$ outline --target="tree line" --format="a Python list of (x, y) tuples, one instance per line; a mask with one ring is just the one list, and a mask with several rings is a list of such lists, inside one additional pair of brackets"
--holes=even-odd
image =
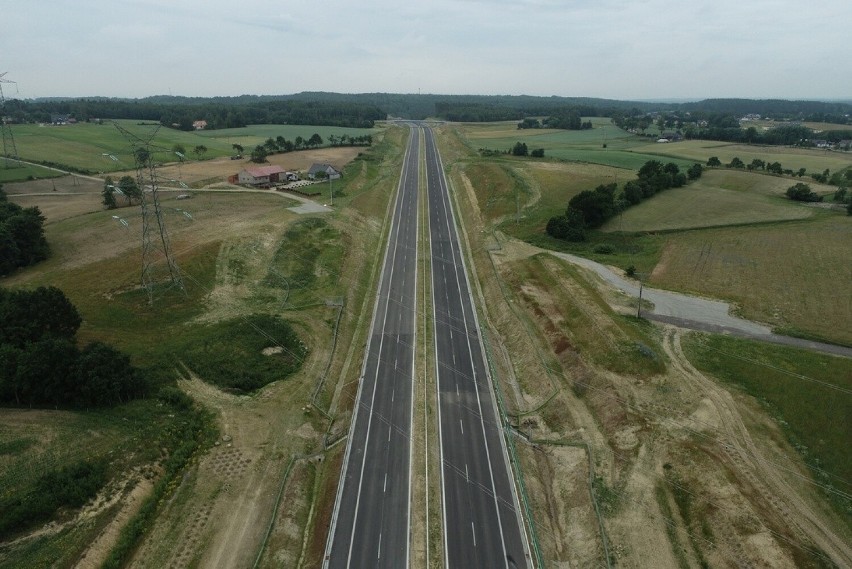
[(54, 287), (39, 287), (33, 290), (9, 290), (0, 288), (0, 403), (22, 406), (45, 405), (65, 407), (91, 407), (110, 406), (143, 396), (147, 393), (147, 382), (140, 372), (132, 366), (127, 355), (102, 342), (92, 342), (81, 349), (76, 346), (76, 334), (82, 321), (79, 312), (62, 291)]
[(8, 275), (18, 268), (31, 265), (47, 258), (49, 254), (49, 247), (44, 235), (43, 225), (45, 220), (37, 206), (25, 208), (8, 200), (6, 193), (0, 184), (0, 276)]
[(617, 183), (603, 184), (598, 186), (593, 190), (584, 190), (571, 198), (564, 214), (552, 217), (547, 223), (546, 232), (552, 237), (569, 241), (585, 241), (587, 230), (597, 228), (622, 211), (666, 189), (680, 187), (691, 181), (701, 177), (704, 168), (699, 164), (694, 164), (684, 173), (680, 171), (680, 167), (672, 162), (665, 164), (656, 160), (650, 160), (640, 168), (637, 179), (627, 182), (619, 192)]
[(199, 120), (206, 121), (208, 129), (234, 128), (243, 127), (249, 124), (304, 124), (358, 128), (372, 128), (377, 120), (386, 119), (386, 114), (376, 106), (342, 101), (338, 102), (327, 102), (292, 100), (283, 100), (224, 102), (212, 102), (207, 99), (195, 99), (190, 102), (165, 101), (154, 98), (134, 100), (94, 98), (26, 101), (9, 100), (5, 111), (15, 122), (48, 123), (55, 114), (69, 115), (80, 121), (88, 121), (95, 118), (126, 119), (156, 121), (166, 127), (189, 131), (194, 129), (193, 122)]
[[(263, 163), (268, 155), (278, 153), (287, 153), (300, 150), (321, 147), (325, 141), (317, 132), (310, 137), (306, 139), (299, 135), (292, 141), (280, 135), (275, 138), (269, 137), (262, 145), (258, 145), (251, 151), (250, 160), (257, 163)], [(328, 136), (328, 142), (331, 147), (354, 146), (370, 146), (372, 142), (372, 134), (353, 136), (346, 134), (338, 136), (333, 134)], [(232, 146), (237, 155), (242, 155), (244, 148), (241, 144), (233, 144)]]

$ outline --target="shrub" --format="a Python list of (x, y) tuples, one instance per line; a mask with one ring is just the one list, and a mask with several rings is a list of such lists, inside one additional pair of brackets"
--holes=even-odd
[(813, 202), (818, 202), (822, 201), (822, 197), (812, 191), (808, 184), (799, 182), (787, 189), (785, 193), (787, 197), (794, 201)]
[(593, 249), (594, 253), (601, 254), (606, 254), (606, 255), (614, 253), (614, 248), (609, 244), (603, 243), (596, 245)]

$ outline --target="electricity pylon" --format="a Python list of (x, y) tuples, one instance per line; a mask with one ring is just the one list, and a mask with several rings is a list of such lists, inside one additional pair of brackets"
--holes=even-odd
[(185, 290), (181, 274), (173, 255), (158, 195), (158, 184), (151, 142), (159, 127), (145, 140), (131, 133), (116, 123), (116, 128), (128, 139), (132, 146), (137, 176), (137, 183), (141, 192), (140, 204), (142, 217), (142, 284), (149, 296), (149, 302), (153, 304), (154, 291), (157, 284), (154, 269), (157, 263), (164, 261), (169, 274), (168, 288), (175, 287)]
[(3, 78), (8, 72), (0, 73), (0, 131), (2, 131), (3, 153), (6, 168), (10, 167), (10, 160), (13, 161), (15, 166), (20, 166), (19, 158), (10, 125), (6, 121), (5, 105), (6, 101), (3, 93), (2, 86), (3, 83), (16, 84), (16, 82)]

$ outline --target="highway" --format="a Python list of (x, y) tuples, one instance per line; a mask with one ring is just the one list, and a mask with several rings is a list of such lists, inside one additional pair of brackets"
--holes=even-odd
[(387, 568), (406, 569), (410, 564), (412, 392), (415, 375), (418, 195), (421, 133), (424, 137), (431, 267), (431, 280), (441, 474), (444, 569), (515, 569), (532, 567), (499, 417), (443, 168), (432, 130), (412, 125), (395, 203), (363, 368), (325, 553), (324, 567), (331, 569)]
[(409, 566), (411, 436), (416, 308), (418, 191), (419, 177), (420, 129), (412, 127), (393, 211), (392, 221), (357, 398), (326, 548), (324, 568), (405, 568)]
[(501, 426), (479, 332), (479, 328), (442, 165), (432, 130), (425, 128), (425, 148), (431, 256), (431, 273), (439, 419), (444, 537), (444, 565), (445, 569), (464, 568), (526, 568), (531, 564)]

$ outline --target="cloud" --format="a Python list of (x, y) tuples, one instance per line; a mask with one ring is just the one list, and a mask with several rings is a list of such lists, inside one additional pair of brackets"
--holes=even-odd
[(832, 98), (852, 96), (852, 82), (844, 54), (852, 12), (852, 2), (833, 0), (805, 3), (799, 0), (596, 0), (437, 0), (427, 3), (337, 0), (310, 3), (292, 0), (95, 0), (19, 2), (0, 0), (0, 10), (6, 21), (0, 41), (0, 71), (10, 71), (25, 96), (82, 95), (145, 96), (169, 91), (189, 95), (293, 92), (303, 90), (423, 92), (585, 95), (615, 98), (641, 98), (723, 96)]

